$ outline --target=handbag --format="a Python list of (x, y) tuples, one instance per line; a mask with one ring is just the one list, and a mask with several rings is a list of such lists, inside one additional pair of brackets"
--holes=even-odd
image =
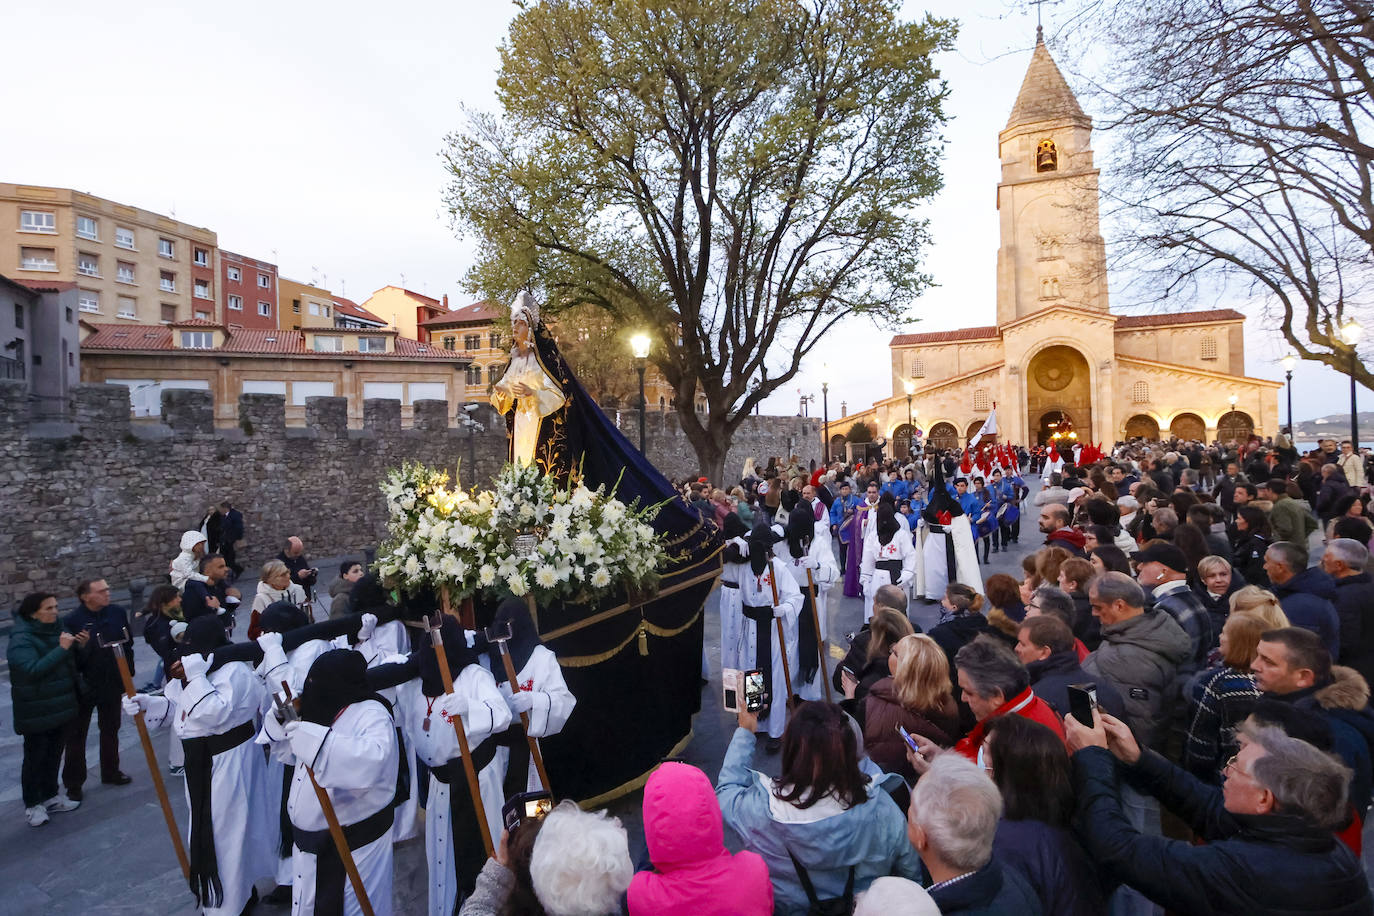
[(807, 916), (852, 916), (855, 904), (854, 896), (855, 866), (850, 865), (842, 897), (819, 899), (806, 870), (788, 848), (788, 854), (808, 900)]

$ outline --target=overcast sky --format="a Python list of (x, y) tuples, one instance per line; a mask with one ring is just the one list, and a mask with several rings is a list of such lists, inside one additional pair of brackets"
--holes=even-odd
[[(284, 276), (320, 282), (358, 302), (385, 284), (399, 284), (459, 304), (470, 301), (460, 282), (473, 257), (469, 244), (455, 239), (440, 205), (445, 176), (437, 156), (445, 134), (461, 125), (460, 106), (493, 109), (497, 50), (514, 8), (497, 0), (387, 4), (242, 1), (232, 5), (68, 1), (12, 4), (5, 14), (8, 41), (4, 96), (11, 115), (0, 126), (4, 181), (71, 187), (216, 230), (222, 248), (277, 262)], [(935, 243), (927, 263), (940, 286), (921, 299), (906, 330), (934, 330), (995, 323), (997, 132), (1003, 127), (1029, 60), (1035, 29), (1034, 17), (1008, 10), (1003, 0), (907, 2), (910, 17), (927, 10), (962, 22), (957, 49), (938, 61), (951, 87), (944, 190), (928, 211)], [(859, 319), (835, 332), (823, 347), (833, 368), (830, 389), (832, 419), (843, 400), (856, 410), (890, 394), (888, 343), (892, 331)], [(1299, 419), (1342, 411), (1348, 403), (1348, 378), (1310, 364), (1295, 372), (1295, 413)], [(1256, 377), (1281, 378), (1282, 342), (1253, 318), (1247, 328), (1247, 371)], [(766, 411), (796, 413), (798, 389), (819, 396), (820, 358), (798, 380), (768, 402)], [(1243, 306), (1240, 302), (1204, 302), (1196, 307)], [(1102, 165), (1105, 143), (1094, 143)], [(1114, 310), (1130, 305), (1114, 297)]]

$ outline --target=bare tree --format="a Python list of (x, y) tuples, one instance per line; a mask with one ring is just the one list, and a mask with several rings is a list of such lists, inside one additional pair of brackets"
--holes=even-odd
[(446, 142), (445, 158), (453, 177), (446, 200), (459, 228), (477, 238), (481, 254), (468, 282), (491, 298), (528, 285), (546, 296), (552, 312), (587, 303), (605, 311), (619, 328), (643, 328), (655, 340), (650, 357), (685, 406), (704, 396), (707, 412), (677, 411), (704, 474), (717, 481), (733, 435), (757, 404), (791, 379), (831, 326), (854, 315), (895, 323), (931, 280), (919, 269), (927, 232), (915, 209), (941, 187), (938, 160), (945, 90), (930, 57), (952, 40), (953, 26), (943, 21), (900, 22), (897, 0), (547, 0), (522, 4), (503, 47), (499, 84), (500, 117), (476, 115)]
[(1325, 363), (1374, 389), (1374, 377), (1340, 336), (1345, 322), (1370, 316), (1374, 260), (1374, 85), (1374, 6), (1355, 0), (1069, 0), (1067, 18), (1057, 29), (1053, 47), (1085, 86), (1113, 144), (1103, 188), (1118, 239), (1116, 266), (1125, 266), (1158, 302), (1211, 294), (1239, 294), (1261, 301), (1286, 340), (1302, 358)]

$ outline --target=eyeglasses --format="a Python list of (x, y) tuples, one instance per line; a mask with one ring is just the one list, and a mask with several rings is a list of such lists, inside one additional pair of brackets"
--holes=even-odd
[(1251, 777), (1251, 775), (1239, 767), (1238, 762), (1238, 754), (1228, 758), (1222, 772), (1233, 771), (1238, 774), (1247, 777)]

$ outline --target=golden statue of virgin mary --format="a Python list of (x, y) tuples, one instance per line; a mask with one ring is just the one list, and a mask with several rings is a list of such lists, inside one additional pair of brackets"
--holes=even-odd
[(514, 408), (511, 459), (514, 464), (534, 464), (542, 421), (564, 405), (565, 393), (541, 365), (534, 346), (533, 331), (539, 320), (538, 305), (528, 292), (520, 292), (510, 307), (513, 344), (510, 361), (501, 379), (493, 387), (490, 402), (503, 416)]

